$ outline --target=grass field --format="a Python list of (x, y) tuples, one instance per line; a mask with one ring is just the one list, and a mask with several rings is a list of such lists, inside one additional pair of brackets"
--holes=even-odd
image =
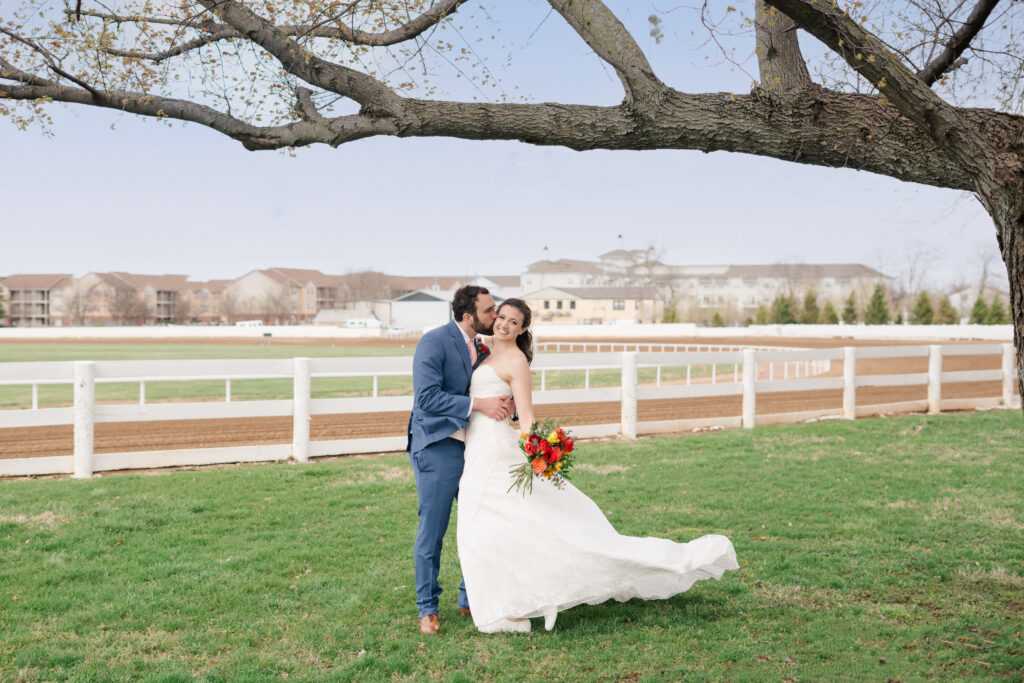
[[(257, 358), (411, 356), (415, 346), (414, 341), (407, 347), (344, 346), (175, 343), (171, 344), (151, 343), (44, 343), (0, 345), (0, 363), (81, 360), (147, 360)], [(147, 382), (146, 401), (152, 403), (172, 401), (216, 401), (225, 399), (225, 383), (221, 381), (184, 381), (180, 382)], [(231, 398), (236, 401), (292, 398), (293, 386), (291, 379), (232, 380)], [(372, 378), (359, 378), (312, 378), (312, 398), (372, 396)], [(139, 383), (101, 383), (96, 385), (96, 400), (101, 404), (139, 401)], [(64, 385), (39, 385), (38, 400), (40, 408), (72, 405), (73, 389), (71, 383)], [(0, 409), (24, 409), (32, 406), (31, 386), (26, 385), (0, 386)], [(553, 371), (546, 374), (545, 385), (553, 389), (582, 388), (585, 384), (584, 371)], [(412, 377), (378, 377), (378, 394), (383, 395), (412, 395)], [(597, 370), (590, 374), (590, 387), (618, 386), (622, 381), (619, 370)], [(664, 384), (685, 382), (687, 373), (685, 367), (663, 368), (661, 380)], [(641, 368), (637, 377), (642, 384), (654, 384), (656, 377), (656, 369)], [(734, 366), (719, 364), (715, 371), (722, 381), (732, 381)], [(691, 380), (711, 376), (711, 366), (693, 366), (690, 373)], [(540, 388), (541, 379), (539, 371), (534, 378), (535, 387)]]
[(407, 680), (899, 680), (1024, 679), (1024, 425), (1018, 412), (995, 412), (756, 428), (685, 437), (584, 444), (574, 481), (600, 505), (620, 532), (685, 540), (712, 531), (732, 537), (742, 569), (665, 601), (581, 606), (562, 614), (553, 633), (481, 635), (456, 610), (454, 590), (459, 572), (452, 532), (442, 566), (441, 636), (421, 637), (415, 630), (411, 545), (416, 525), (416, 496), (406, 456), (361, 457), (302, 465), (270, 465), (72, 480), (0, 481), (0, 680)]

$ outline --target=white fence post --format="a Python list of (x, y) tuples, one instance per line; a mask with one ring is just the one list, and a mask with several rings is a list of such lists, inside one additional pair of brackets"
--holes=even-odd
[(1004, 405), (1010, 407), (1015, 407), (1018, 403), (1018, 397), (1016, 377), (1017, 377), (1017, 369), (1015, 359), (1014, 347), (1012, 343), (1004, 343), (1002, 347), (1003, 400)]
[(638, 372), (638, 354), (634, 352), (623, 352), (622, 379), (621, 428), (621, 435), (627, 439), (636, 439), (637, 433), (637, 394)]
[(38, 384), (32, 384), (32, 410), (38, 410)]
[(95, 367), (94, 361), (77, 361), (73, 367), (74, 391), (74, 439), (73, 478), (86, 479), (92, 476), (92, 459), (94, 448)]
[(296, 462), (309, 462), (309, 440), (311, 415), (310, 408), (311, 379), (309, 358), (295, 357), (294, 361), (293, 404), (293, 432), (292, 455)]
[(140, 381), (139, 386), (139, 399), (140, 405), (145, 405), (146, 401), (146, 385), (145, 381)]
[(756, 380), (756, 364), (755, 351), (751, 349), (743, 349), (742, 354), (743, 373), (742, 378), (742, 426), (749, 429), (755, 427), (755, 402)]
[(231, 402), (231, 379), (227, 377), (225, 388), (225, 402)]
[(844, 347), (843, 374), (843, 418), (847, 420), (854, 420), (856, 417), (856, 347)]
[(942, 361), (942, 345), (930, 345), (929, 350), (928, 388), (927, 392), (928, 402), (928, 414), (937, 414), (941, 412), (941, 383)]

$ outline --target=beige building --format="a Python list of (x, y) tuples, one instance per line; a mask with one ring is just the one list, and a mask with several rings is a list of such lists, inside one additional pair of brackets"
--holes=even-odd
[(328, 275), (316, 270), (279, 268), (251, 271), (239, 278), (231, 281), (224, 287), (220, 304), (221, 313), (229, 322), (244, 319), (257, 319), (272, 323), (291, 324), (312, 320), (320, 309), (331, 309), (335, 307), (338, 292), (339, 276)]
[(0, 290), (6, 315), (6, 323), (12, 326), (43, 326), (61, 324), (61, 317), (64, 307), (64, 295), (66, 288), (72, 283), (72, 276), (68, 274), (19, 274), (0, 279)]
[(759, 305), (769, 306), (779, 294), (790, 294), (802, 298), (813, 289), (821, 306), (830, 300), (839, 311), (852, 291), (860, 308), (866, 303), (877, 281), (888, 284), (892, 279), (877, 271), (859, 264), (706, 265), (702, 266), (667, 265), (657, 260), (652, 250), (626, 250), (620, 249), (600, 255), (598, 262), (572, 260), (544, 261), (531, 264), (521, 278), (524, 290), (531, 293), (544, 288), (654, 287), (665, 306), (675, 306), (683, 321), (708, 322), (718, 312), (727, 323), (741, 323), (748, 317), (753, 317)]
[(534, 321), (561, 324), (601, 324), (620, 321), (625, 322), (651, 323), (660, 321), (664, 316), (664, 302), (654, 287), (546, 287), (527, 293), (523, 297), (532, 310)]

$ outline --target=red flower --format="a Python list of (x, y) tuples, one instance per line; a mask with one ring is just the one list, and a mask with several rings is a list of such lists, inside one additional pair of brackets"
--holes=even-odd
[(566, 438), (563, 443), (563, 449), (562, 449), (564, 453), (571, 453), (574, 447), (574, 443), (572, 439)]
[(533, 442), (527, 441), (524, 445), (524, 450), (527, 455), (534, 455), (537, 451), (537, 447)]
[(549, 462), (553, 463), (558, 461), (562, 458), (563, 452), (562, 448), (557, 447), (553, 447), (551, 455), (549, 457)]
[(538, 451), (545, 455), (551, 454), (552, 449), (551, 445), (547, 441), (541, 440), (537, 445)]

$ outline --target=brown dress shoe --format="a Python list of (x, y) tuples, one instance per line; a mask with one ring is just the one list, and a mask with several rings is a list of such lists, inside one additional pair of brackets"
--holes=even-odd
[(419, 629), (422, 634), (430, 635), (438, 633), (440, 629), (438, 614), (432, 614), (421, 617), (419, 625)]
[(458, 608), (458, 612), (462, 615), (467, 616), (471, 616), (471, 610), (467, 608), (466, 609), (460, 608)]

